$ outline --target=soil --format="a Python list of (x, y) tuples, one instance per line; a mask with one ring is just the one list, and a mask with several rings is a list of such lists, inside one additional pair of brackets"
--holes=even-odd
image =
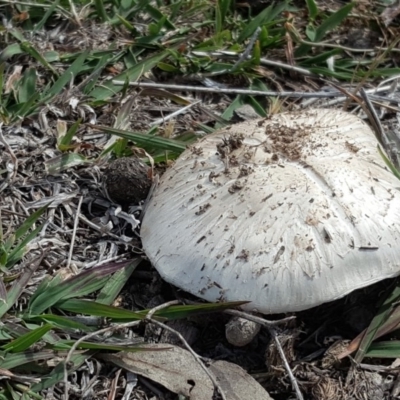
[(125, 157), (117, 159), (110, 163), (108, 167), (104, 173), (107, 190), (110, 197), (117, 202), (124, 204), (134, 203), (138, 203), (146, 198), (152, 184), (150, 168), (139, 159), (134, 157)]

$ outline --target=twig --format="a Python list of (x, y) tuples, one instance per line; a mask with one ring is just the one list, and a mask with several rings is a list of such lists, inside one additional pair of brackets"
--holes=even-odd
[(199, 100), (186, 106), (172, 113), (167, 116), (156, 120), (150, 123), (150, 126), (160, 125), (160, 124), (164, 123), (178, 115), (182, 114), (183, 113), (187, 110), (191, 108), (200, 103), (201, 103), (201, 100)]
[[(295, 72), (303, 75), (310, 76), (318, 76), (304, 68), (294, 66), (281, 62), (277, 61), (273, 61), (265, 58), (260, 58), (260, 64), (263, 65), (280, 68)], [(230, 51), (217, 51), (213, 52), (197, 51), (193, 51), (192, 54), (199, 56), (215, 57), (216, 58), (227, 59), (236, 58), (238, 55), (238, 53)]]
[[(385, 92), (389, 90), (391, 90), (391, 85), (386, 85), (384, 86), (378, 86), (377, 88), (367, 89), (364, 91), (368, 94), (372, 94)], [(341, 103), (346, 99), (346, 96), (341, 97), (339, 96), (336, 98), (326, 102), (325, 106), (328, 107)], [(399, 78), (399, 76), (396, 77)]]
[(239, 58), (231, 68), (229, 71), (231, 73), (235, 71), (239, 67), (242, 62), (248, 60), (252, 51), (255, 43), (261, 31), (261, 27), (257, 27), (257, 28), (250, 39), (250, 40), (245, 50), (240, 56)]
[(118, 324), (114, 324), (105, 328), (90, 333), (82, 337), (76, 341), (68, 352), (66, 359), (64, 363), (64, 400), (68, 400), (68, 392), (69, 388), (68, 375), (68, 366), (70, 362), (71, 357), (78, 347), (82, 342), (98, 335), (113, 331), (132, 327), (138, 325), (143, 321), (138, 320), (137, 321), (133, 321), (126, 323)]
[(123, 243), (125, 245), (130, 247), (137, 254), (141, 254), (144, 252), (130, 243), (123, 241), (120, 236), (117, 235), (110, 232), (105, 228), (99, 226), (89, 220), (83, 215), (79, 215), (79, 219), (82, 221), (91, 228), (98, 232), (102, 234), (110, 237), (114, 239), (119, 243)]
[(68, 257), (67, 263), (66, 267), (68, 268), (70, 265), (72, 258), (74, 247), (75, 240), (76, 236), (76, 232), (78, 227), (79, 219), (80, 212), (83, 199), (83, 196), (81, 196), (77, 207), (75, 219), (73, 229)]
[(400, 49), (388, 47), (379, 47), (364, 49), (360, 49), (343, 46), (335, 44), (332, 44), (324, 42), (312, 42), (304, 40), (299, 40), (299, 43), (315, 47), (320, 47), (327, 48), (338, 49), (349, 52), (356, 53), (364, 53), (381, 51), (386, 52), (384, 51), (400, 52)]
[[(129, 86), (147, 88), (160, 88), (169, 90), (188, 91), (211, 93), (219, 93), (236, 95), (240, 94), (244, 95), (261, 96), (274, 96), (272, 97), (280, 96), (294, 98), (325, 98), (343, 96), (343, 95), (340, 91), (330, 92), (307, 92), (281, 91), (265, 91), (245, 89), (235, 88), (208, 88), (199, 86), (179, 85), (174, 85), (157, 83), (141, 82), (129, 82)], [(124, 81), (113, 80), (112, 83), (116, 85), (126, 85)]]
[[(162, 304), (151, 309), (145, 317), (145, 321), (159, 326), (175, 334), (181, 341), (186, 348), (193, 356), (210, 379), (214, 385), (214, 386), (219, 392), (223, 400), (227, 400), (221, 388), (216, 379), (203, 363), (200, 356), (195, 353), (180, 333), (166, 325), (152, 318), (156, 312), (172, 305), (180, 304), (177, 300)], [(64, 400), (68, 400), (68, 392), (69, 388), (68, 375), (68, 371), (67, 367), (73, 354), (82, 342), (98, 335), (135, 326), (140, 324), (143, 320), (139, 320), (121, 324), (115, 324), (88, 334), (82, 337), (76, 341), (68, 352), (64, 365)]]
[(294, 316), (275, 321), (270, 321), (253, 315), (248, 313), (236, 310), (225, 310), (224, 313), (240, 317), (248, 320), (254, 322), (258, 323), (266, 328), (275, 342), (277, 348), (285, 367), (287, 373), (291, 382), (292, 386), (296, 393), (298, 400), (303, 400), (303, 397), (299, 387), (296, 379), (293, 374), (280, 343), (278, 337), (276, 333), (275, 326), (292, 321), (295, 317)]
[(380, 122), (380, 120), (376, 113), (376, 111), (371, 102), (367, 94), (363, 88), (361, 88), (360, 91), (361, 96), (365, 103), (366, 107), (368, 110), (368, 116), (372, 125), (375, 127), (376, 135), (380, 143), (383, 145), (383, 139), (385, 135), (383, 128)]
[(224, 313), (236, 316), (247, 319), (250, 321), (257, 323), (267, 328), (272, 327), (279, 325), (281, 325), (294, 320), (297, 317), (293, 316), (282, 319), (274, 321), (266, 320), (262, 318), (242, 311), (234, 310), (225, 310)]
[[(3, 123), (1, 121), (0, 126), (0, 142), (3, 143), (3, 144), (10, 155), (13, 165), (12, 174), (9, 168), (7, 167), (8, 174), (6, 180), (4, 181), (8, 183), (7, 184), (6, 187), (10, 181), (11, 183), (15, 178), (18, 171), (18, 160), (10, 146), (3, 136), (2, 127)], [(1, 188), (0, 191), (4, 189), (5, 188)]]
[(285, 354), (281, 345), (275, 329), (271, 325), (268, 329), (268, 330), (276, 345), (281, 358), (287, 372), (292, 385), (292, 388), (295, 390), (296, 394), (298, 400), (304, 400), (304, 398), (301, 392), (296, 379), (293, 374), (285, 355)]
[(180, 304), (180, 302), (175, 300), (161, 305), (154, 308), (147, 314), (145, 320), (162, 328), (167, 330), (177, 336), (184, 346), (192, 355), (199, 364), (203, 370), (211, 380), (215, 388), (220, 393), (222, 400), (227, 400), (227, 399), (222, 389), (217, 380), (214, 376), (203, 363), (200, 356), (192, 350), (190, 346), (180, 333), (175, 330), (167, 325), (161, 322), (151, 319), (155, 312), (175, 304)]

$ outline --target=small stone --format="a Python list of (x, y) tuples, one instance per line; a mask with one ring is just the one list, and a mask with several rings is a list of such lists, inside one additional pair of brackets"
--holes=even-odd
[(255, 322), (242, 318), (234, 317), (226, 324), (225, 331), (226, 338), (230, 344), (238, 347), (242, 347), (248, 344), (253, 340), (260, 330), (261, 326)]
[(134, 157), (126, 157), (113, 160), (105, 171), (105, 181), (108, 193), (111, 198), (118, 203), (126, 204), (127, 203), (138, 203), (146, 198), (151, 187), (152, 183), (149, 171), (151, 169), (138, 158)]

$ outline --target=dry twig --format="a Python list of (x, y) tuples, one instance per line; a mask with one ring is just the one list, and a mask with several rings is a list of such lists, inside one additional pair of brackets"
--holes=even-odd
[(276, 345), (281, 358), (292, 385), (293, 390), (295, 390), (296, 394), (298, 400), (305, 400), (300, 390), (299, 386), (295, 377), (286, 358), (284, 351), (279, 341), (278, 336), (276, 332), (275, 326), (291, 321), (296, 318), (294, 316), (275, 321), (270, 321), (241, 311), (235, 310), (225, 310), (224, 312), (228, 314), (236, 316), (258, 323), (266, 328), (274, 341)]
[(210, 379), (217, 390), (220, 394), (223, 400), (227, 400), (225, 395), (222, 389), (217, 380), (214, 376), (203, 363), (200, 356), (194, 352), (190, 346), (180, 333), (175, 330), (167, 325), (151, 318), (155, 312), (170, 306), (180, 304), (180, 302), (175, 300), (167, 303), (165, 303), (153, 308), (146, 316), (145, 320), (154, 324), (172, 333), (177, 336), (184, 346), (192, 355), (199, 364), (200, 366)]

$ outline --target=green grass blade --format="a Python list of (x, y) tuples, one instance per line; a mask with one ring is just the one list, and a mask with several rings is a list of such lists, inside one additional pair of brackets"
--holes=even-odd
[(242, 95), (238, 95), (233, 101), (231, 101), (229, 105), (224, 111), (220, 117), (227, 121), (225, 124), (221, 123), (217, 123), (215, 126), (216, 129), (226, 126), (233, 117), (236, 109), (240, 108), (241, 107), (246, 104), (246, 96)]
[(89, 332), (93, 330), (85, 325), (81, 323), (71, 320), (70, 318), (53, 314), (42, 314), (31, 319), (34, 321), (39, 322), (43, 322), (51, 324), (54, 327), (62, 330), (73, 331), (79, 330), (85, 332)]
[[(126, 71), (115, 78), (116, 80), (125, 81), (137, 81), (142, 75), (151, 70), (161, 61), (169, 55), (169, 51), (164, 51), (151, 57), (136, 63), (133, 67), (130, 68)], [(110, 81), (105, 83), (101, 86), (95, 88), (90, 94), (93, 99), (97, 101), (106, 99), (122, 91), (123, 86), (114, 84)]]
[(378, 144), (377, 149), (378, 147), (378, 151), (385, 163), (391, 171), (396, 177), (396, 178), (400, 179), (400, 173), (394, 165), (389, 159), (386, 155), (382, 150), (380, 146)]
[(13, 118), (14, 122), (15, 122), (24, 118), (32, 114), (34, 114), (38, 112), (37, 102), (40, 98), (40, 94), (41, 93), (37, 92), (31, 96), (27, 102), (21, 104), (17, 104), (9, 110), (13, 115), (14, 116)]
[(51, 359), (56, 357), (56, 353), (52, 351), (43, 351), (39, 352), (35, 352), (13, 353), (7, 353), (0, 358), (0, 368), (8, 369), (12, 369), (35, 361), (41, 361)]
[(343, 51), (340, 49), (332, 49), (334, 50), (327, 51), (317, 55), (314, 57), (308, 57), (305, 59), (299, 62), (299, 65), (303, 67), (308, 67), (312, 65), (317, 65), (325, 63), (330, 58), (341, 53)]
[(15, 238), (17, 241), (29, 231), (32, 227), (38, 220), (46, 210), (50, 204), (47, 205), (41, 208), (36, 211), (26, 219), (20, 227), (16, 230), (15, 234)]
[(25, 334), (1, 347), (5, 350), (9, 351), (13, 353), (19, 353), (29, 349), (29, 347), (36, 343), (49, 331), (53, 328), (51, 324), (46, 324)]
[(114, 301), (130, 277), (133, 272), (143, 259), (139, 258), (136, 258), (123, 268), (113, 274), (113, 275), (107, 282), (98, 295), (96, 301), (97, 303), (109, 305)]
[(169, 20), (167, 16), (163, 14), (160, 10), (155, 7), (154, 7), (146, 0), (142, 2), (145, 6), (146, 11), (154, 20), (158, 22), (163, 21), (162, 26), (170, 30), (174, 30), (177, 29), (173, 23)]
[[(356, 3), (349, 3), (343, 7), (335, 13), (325, 19), (319, 27), (315, 29), (315, 37), (314, 42), (320, 42), (328, 32), (332, 30), (338, 26), (348, 15), (351, 11), (355, 4)], [(296, 49), (295, 54), (296, 57), (301, 57), (306, 55), (310, 50), (311, 46), (307, 44), (302, 44)], [(345, 80), (353, 78), (351, 76)]]
[(18, 43), (15, 43), (8, 45), (6, 48), (1, 51), (0, 56), (0, 62), (2, 62), (7, 61), (7, 60), (15, 55), (22, 54), (23, 52), (20, 45)]
[(14, 249), (10, 252), (7, 259), (6, 266), (8, 268), (10, 268), (22, 259), (22, 258), (26, 253), (26, 246), (38, 235), (42, 228), (42, 225), (40, 225), (26, 236), (21, 242), (16, 245)]
[[(31, 390), (34, 392), (39, 392), (55, 385), (59, 382), (63, 380), (64, 376), (64, 363), (59, 363), (48, 376), (42, 377), (40, 382), (31, 386)], [(70, 363), (67, 368), (68, 374), (72, 373), (82, 365), (87, 359), (91, 357), (91, 352), (86, 352), (82, 354), (74, 354), (70, 359)]]
[(56, 174), (67, 169), (81, 165), (89, 164), (90, 162), (86, 157), (80, 154), (76, 153), (67, 153), (50, 159), (45, 161), (45, 167), (48, 174)]
[(15, 281), (10, 289), (7, 294), (7, 299), (6, 303), (0, 303), (0, 318), (14, 305), (17, 300), (24, 290), (26, 286), (30, 280), (33, 274), (39, 266), (44, 257), (46, 253), (45, 251), (44, 253), (37, 257), (31, 261), (29, 261), (23, 270), (23, 272), (19, 279)]
[(110, 19), (105, 8), (103, 0), (94, 0), (94, 4), (97, 15), (101, 22), (106, 22)]
[(35, 291), (30, 297), (28, 304), (28, 310), (30, 307), (32, 302), (36, 299), (38, 295), (45, 292), (49, 288), (57, 285), (62, 282), (62, 279), (61, 274), (57, 274), (56, 276), (52, 278), (51, 276), (47, 275), (44, 277), (38, 286)]
[(31, 57), (35, 59), (41, 64), (45, 67), (47, 68), (57, 77), (59, 76), (57, 72), (51, 64), (49, 64), (47, 60), (35, 49), (31, 43), (27, 42), (23, 41), (25, 42), (20, 43), (21, 49), (31, 56)]
[(35, 93), (36, 89), (36, 80), (37, 78), (36, 69), (32, 68), (28, 68), (25, 72), (22, 79), (20, 87), (18, 89), (18, 101), (21, 103), (25, 103), (29, 101), (32, 96), (32, 93)]
[(330, 16), (326, 19), (324, 21), (316, 30), (316, 42), (321, 41), (329, 31), (331, 31), (340, 25), (343, 21), (348, 15), (354, 7), (355, 3), (349, 3)]
[(153, 136), (141, 133), (131, 132), (109, 127), (105, 126), (95, 125), (90, 125), (93, 129), (97, 129), (109, 134), (115, 135), (132, 141), (141, 147), (151, 147), (158, 150), (168, 150), (180, 153), (186, 149), (186, 145), (177, 141), (157, 136)]
[[(196, 315), (214, 312), (219, 312), (223, 311), (227, 309), (235, 308), (247, 303), (249, 303), (245, 301), (235, 301), (237, 302), (214, 303), (210, 303), (190, 305), (183, 305), (171, 306), (167, 308), (155, 312), (154, 316), (164, 318), (162, 319), (172, 320), (186, 318)], [(136, 313), (144, 316), (151, 310), (143, 310)]]
[(318, 7), (315, 1), (313, 0), (306, 0), (306, 2), (310, 19), (313, 21), (317, 16), (319, 12), (318, 9)]
[(73, 138), (75, 135), (81, 123), (81, 119), (78, 119), (69, 129), (65, 135), (66, 136), (61, 137), (58, 146), (60, 150), (61, 151), (65, 150), (65, 147), (69, 147)]
[(378, 332), (382, 325), (388, 320), (393, 309), (393, 304), (400, 300), (400, 286), (396, 286), (387, 298), (386, 298), (368, 327), (362, 339), (359, 347), (357, 352), (355, 356), (355, 361), (359, 363), (362, 361), (371, 344), (375, 338)]
[(262, 28), (261, 27), (267, 23), (272, 21), (281, 13), (286, 10), (288, 6), (286, 1), (282, 1), (278, 6), (271, 5), (263, 10), (263, 11), (254, 18), (250, 20), (250, 21), (244, 29), (237, 40), (238, 43), (242, 43), (242, 42), (250, 37), (255, 32), (258, 27)]
[(47, 92), (46, 95), (51, 98), (52, 97), (59, 94), (67, 84), (77, 76), (81, 71), (83, 67), (85, 61), (88, 55), (88, 51), (84, 51), (86, 52), (81, 53), (77, 58), (71, 65), (54, 84)]
[(72, 299), (56, 303), (56, 307), (66, 311), (94, 316), (109, 318), (120, 321), (125, 320), (140, 320), (145, 317), (141, 314), (120, 308), (98, 303), (93, 301), (85, 300), (73, 299)]
[(3, 62), (1, 63), (0, 64), (0, 104), (3, 105), (3, 101), (4, 81), (4, 73), (6, 64)]
[[(112, 55), (110, 54), (106, 54), (101, 57), (90, 76), (90, 80), (88, 80), (88, 83), (84, 86), (83, 91), (84, 94), (89, 94), (94, 88), (101, 74), (108, 63), (112, 61)], [(117, 57), (114, 58), (117, 59)]]
[(400, 341), (396, 340), (391, 341), (384, 341), (376, 343), (371, 344), (368, 350), (365, 354), (366, 357), (383, 358), (400, 358)]
[(125, 266), (127, 262), (119, 263), (113, 263), (115, 262), (95, 267), (94, 267), (60, 283), (59, 285), (49, 288), (40, 294), (30, 303), (29, 314), (32, 316), (37, 316), (41, 314), (46, 310), (61, 301), (75, 297), (84, 296), (102, 288), (107, 281), (109, 276)]
[(43, 16), (43, 18), (34, 26), (33, 33), (35, 33), (41, 31), (48, 20), (51, 17), (58, 6), (60, 2), (60, 0), (56, 0), (50, 3), (51, 4), (49, 8), (47, 8), (47, 10)]

